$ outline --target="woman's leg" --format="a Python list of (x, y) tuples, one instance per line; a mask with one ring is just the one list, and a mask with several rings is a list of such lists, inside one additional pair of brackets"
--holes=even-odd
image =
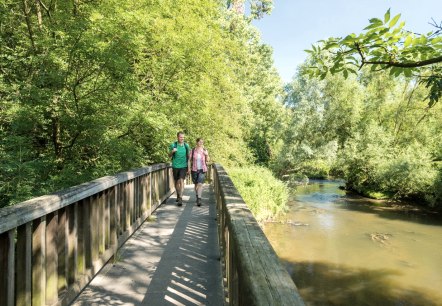
[(203, 184), (199, 183), (197, 185), (197, 194), (198, 198), (200, 198), (201, 200), (202, 194), (202, 185)]

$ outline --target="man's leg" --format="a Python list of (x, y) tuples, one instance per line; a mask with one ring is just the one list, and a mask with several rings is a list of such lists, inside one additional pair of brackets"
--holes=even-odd
[(177, 197), (177, 203), (178, 201), (177, 205), (180, 206), (182, 205), (182, 194), (183, 194), (181, 186), (182, 184), (182, 179), (178, 179), (176, 182), (175, 189), (176, 187)]
[(175, 189), (177, 194), (177, 198), (180, 198), (181, 196), (181, 179), (177, 179), (175, 182)]
[(177, 185), (177, 189), (180, 197), (181, 199), (183, 194), (184, 188), (184, 181), (181, 177), (179, 180), (178, 178)]
[(184, 180), (186, 176), (187, 170), (187, 168), (183, 168), (178, 170), (178, 176), (176, 182), (176, 189), (178, 202), (178, 206), (181, 206), (182, 204), (182, 198), (184, 191)]
[(176, 195), (176, 202), (179, 203), (182, 195), (183, 194), (179, 192), (181, 191), (180, 184), (179, 169), (175, 168), (173, 168), (173, 173), (174, 183)]

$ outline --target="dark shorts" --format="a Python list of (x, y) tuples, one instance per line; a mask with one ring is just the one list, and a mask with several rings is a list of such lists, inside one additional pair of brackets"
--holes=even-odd
[(175, 181), (179, 180), (180, 179), (185, 179), (187, 174), (187, 168), (173, 168), (173, 176)]
[(191, 174), (193, 183), (195, 184), (204, 183), (205, 177), (205, 172), (204, 174), (203, 170), (199, 170), (196, 172), (197, 171), (192, 171)]

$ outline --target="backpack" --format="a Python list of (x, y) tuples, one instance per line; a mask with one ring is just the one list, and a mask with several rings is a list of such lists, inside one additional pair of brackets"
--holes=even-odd
[[(189, 147), (188, 145), (185, 141), (184, 144), (186, 151), (186, 161), (188, 161), (189, 157), (188, 158), (189, 153), (188, 155), (189, 151), (188, 153)], [(176, 140), (173, 145), (173, 148), (177, 148), (178, 143)], [(172, 160), (173, 160), (175, 156), (175, 151), (172, 156)]]

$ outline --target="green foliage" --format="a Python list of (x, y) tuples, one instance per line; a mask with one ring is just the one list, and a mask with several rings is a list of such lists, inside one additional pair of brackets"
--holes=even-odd
[(305, 68), (310, 63), (306, 63), (299, 71), (298, 75), (288, 87), (286, 103), (290, 110), (292, 119), (284, 138), (286, 147), (271, 166), (275, 171), (292, 176), (306, 175), (312, 177), (332, 175), (344, 178), (347, 183), (347, 187), (363, 194), (380, 198), (393, 198), (412, 199), (432, 205), (440, 205), (440, 166), (442, 141), (438, 132), (442, 127), (441, 115), (442, 107), (438, 104), (429, 109), (423, 102), (429, 91), (421, 84), (416, 83), (413, 79), (397, 78), (384, 72), (371, 72), (363, 69), (358, 78), (352, 77), (344, 78), (338, 75), (328, 76), (321, 80), (309, 76)]
[(312, 56), (314, 63), (310, 73), (323, 79), (329, 73), (333, 74), (342, 73), (346, 79), (351, 74), (356, 74), (363, 66), (370, 65), (372, 71), (381, 70), (388, 70), (390, 75), (410, 77), (417, 76), (420, 82), (430, 89), (427, 97), (429, 107), (433, 106), (439, 99), (442, 93), (442, 77), (441, 73), (442, 53), (442, 32), (438, 24), (432, 24), (438, 30), (423, 34), (417, 34), (404, 29), (405, 22), (399, 22), (400, 14), (391, 18), (389, 9), (385, 14), (383, 20), (376, 18), (370, 19), (369, 24), (361, 34), (351, 33), (345, 37), (331, 38), (324, 41), (320, 41), (318, 45), (313, 45), (311, 50), (305, 50)]
[[(102, 176), (148, 164), (169, 161), (166, 150), (168, 144), (174, 140), (177, 130), (184, 130), (191, 146), (197, 137), (205, 138), (212, 160), (228, 165), (245, 165), (257, 160), (267, 162), (272, 156), (268, 154), (261, 155), (260, 144), (273, 146), (278, 138), (276, 122), (284, 111), (276, 96), (281, 93), (280, 80), (272, 66), (271, 49), (261, 43), (257, 32), (250, 24), (250, 19), (234, 17), (220, 2), (208, 0), (194, 1), (134, 1), (67, 1), (45, 6), (39, 1), (18, 1), (6, 0), (0, 3), (0, 165), (0, 207), (87, 181)], [(269, 12), (271, 1), (256, 2), (256, 12)]]
[(262, 221), (275, 216), (283, 212), (288, 198), (288, 188), (284, 183), (276, 179), (267, 168), (256, 166), (248, 166), (250, 167), (230, 168), (228, 169), (228, 173), (232, 180), (235, 186), (238, 190), (257, 220)]

